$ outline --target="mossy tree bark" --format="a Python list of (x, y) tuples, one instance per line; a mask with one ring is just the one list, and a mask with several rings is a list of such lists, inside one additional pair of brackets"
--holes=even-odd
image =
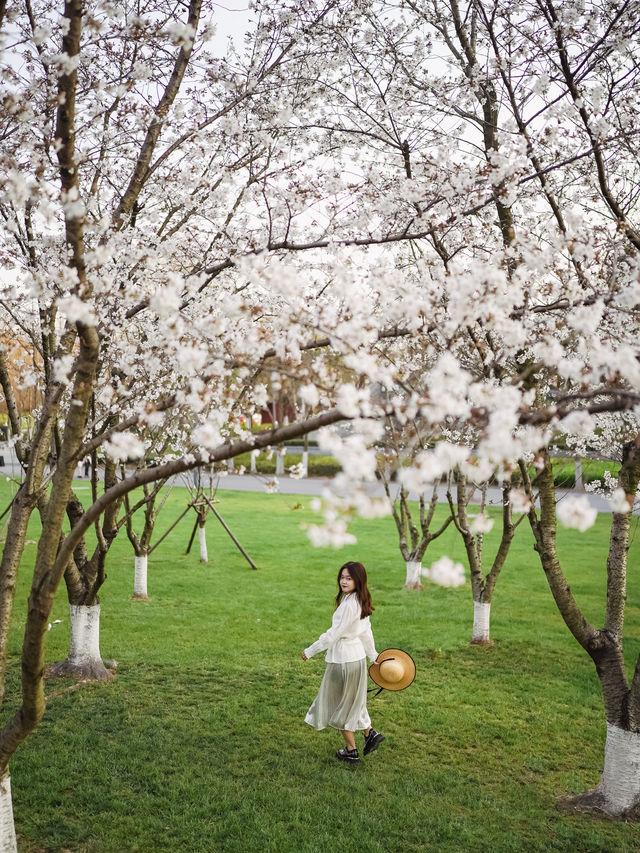
[[(569, 800), (571, 807), (577, 809), (592, 809), (623, 818), (640, 818), (640, 776), (637, 771), (640, 761), (640, 656), (631, 683), (627, 679), (623, 656), (623, 632), (626, 596), (627, 562), (631, 512), (612, 514), (607, 563), (607, 587), (605, 619), (602, 628), (596, 628), (587, 621), (574, 597), (561, 567), (556, 548), (556, 506), (553, 474), (549, 453), (542, 453), (542, 468), (535, 481), (539, 491), (540, 512), (536, 511), (532, 498), (532, 487), (525, 463), (521, 463), (520, 468), (532, 505), (528, 516), (535, 539), (535, 547), (560, 614), (573, 636), (592, 659), (601, 684), (607, 728), (604, 769), (600, 783), (596, 788)], [(631, 508), (640, 482), (640, 435), (625, 447), (618, 482), (623, 489)]]

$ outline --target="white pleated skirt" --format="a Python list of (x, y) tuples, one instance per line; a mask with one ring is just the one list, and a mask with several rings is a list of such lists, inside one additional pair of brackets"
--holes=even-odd
[(367, 695), (367, 677), (366, 658), (356, 661), (344, 663), (327, 663), (325, 672), (318, 693), (305, 718), (306, 723), (318, 730), (330, 727), (340, 730), (355, 731), (366, 729), (371, 725), (366, 703)]

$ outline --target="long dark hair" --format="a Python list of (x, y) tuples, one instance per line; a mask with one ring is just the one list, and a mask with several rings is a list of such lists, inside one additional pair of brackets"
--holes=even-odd
[(372, 602), (371, 595), (367, 585), (367, 576), (365, 568), (361, 563), (352, 561), (346, 563), (341, 566), (337, 576), (338, 588), (338, 594), (336, 597), (336, 609), (343, 599), (344, 595), (340, 587), (340, 580), (342, 572), (346, 569), (349, 573), (355, 584), (355, 593), (361, 606), (361, 619), (371, 615), (375, 608)]

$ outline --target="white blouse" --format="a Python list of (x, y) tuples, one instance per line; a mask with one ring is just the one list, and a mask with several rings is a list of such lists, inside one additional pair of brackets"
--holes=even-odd
[(325, 659), (327, 663), (345, 663), (359, 660), (367, 656), (372, 662), (377, 658), (369, 617), (360, 618), (361, 610), (361, 605), (355, 593), (350, 593), (344, 597), (332, 616), (332, 626), (314, 643), (304, 651), (308, 658), (326, 649), (327, 653)]

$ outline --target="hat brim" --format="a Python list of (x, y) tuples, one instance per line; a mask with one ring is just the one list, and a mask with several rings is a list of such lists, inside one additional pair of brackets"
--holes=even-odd
[[(415, 663), (409, 654), (399, 649), (386, 649), (378, 655), (377, 661), (369, 666), (369, 674), (371, 678), (379, 687), (392, 691), (399, 691), (408, 687), (414, 681), (416, 673), (416, 668)], [(379, 666), (386, 660), (392, 659), (401, 662), (404, 672), (403, 677), (399, 680), (391, 682), (385, 679)]]

